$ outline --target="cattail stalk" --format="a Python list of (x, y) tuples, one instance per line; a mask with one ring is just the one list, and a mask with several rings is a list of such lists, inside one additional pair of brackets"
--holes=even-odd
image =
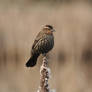
[(50, 69), (48, 67), (48, 61), (46, 57), (46, 56), (43, 57), (43, 61), (40, 71), (40, 86), (38, 92), (50, 92), (48, 81), (48, 80), (50, 76)]

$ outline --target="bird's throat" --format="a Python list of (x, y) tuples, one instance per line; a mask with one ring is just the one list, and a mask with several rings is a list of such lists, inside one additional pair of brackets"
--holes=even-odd
[(54, 34), (49, 30), (48, 31), (47, 29), (46, 34), (50, 35)]

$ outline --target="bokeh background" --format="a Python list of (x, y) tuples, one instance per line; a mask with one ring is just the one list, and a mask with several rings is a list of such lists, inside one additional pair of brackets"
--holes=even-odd
[(53, 25), (56, 30), (54, 34), (55, 38), (55, 44), (54, 48), (48, 55), (49, 61), (49, 65), (51, 69), (52, 73), (51, 71), (52, 76), (50, 80), (49, 79), (50, 88), (56, 90), (56, 92), (92, 92), (92, 0), (0, 0), (0, 92), (37, 92), (37, 90), (39, 86), (40, 78), (40, 73), (39, 75), (40, 68), (42, 61), (42, 57), (40, 56), (38, 60), (37, 65), (33, 68), (28, 69), (25, 66), (26, 61), (28, 60), (30, 56), (30, 52), (34, 39), (37, 34), (45, 24), (49, 24)]

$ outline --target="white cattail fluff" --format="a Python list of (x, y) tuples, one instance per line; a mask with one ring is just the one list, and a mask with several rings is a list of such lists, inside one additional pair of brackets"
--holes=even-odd
[(40, 86), (38, 91), (36, 92), (55, 92), (55, 90), (50, 90), (48, 82), (49, 78), (50, 78), (51, 72), (50, 68), (48, 68), (48, 61), (46, 57), (47, 56), (44, 56), (42, 65), (40, 69)]

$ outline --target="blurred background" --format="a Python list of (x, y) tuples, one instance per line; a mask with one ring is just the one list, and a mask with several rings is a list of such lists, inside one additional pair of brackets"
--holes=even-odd
[(49, 62), (49, 68), (50, 66), (52, 73), (51, 71), (52, 76), (50, 80), (49, 79), (50, 88), (52, 89), (56, 89), (56, 92), (92, 92), (92, 0), (0, 0), (0, 92), (37, 92), (39, 85), (40, 80), (40, 76), (39, 72), (42, 61), (42, 57), (40, 56), (38, 60), (37, 65), (33, 68), (28, 69), (25, 66), (26, 61), (29, 59), (30, 55), (30, 51), (34, 40), (37, 33), (41, 30), (42, 26), (46, 24), (50, 24), (53, 25), (56, 30), (54, 34), (55, 38), (55, 45), (53, 50), (48, 54)]

